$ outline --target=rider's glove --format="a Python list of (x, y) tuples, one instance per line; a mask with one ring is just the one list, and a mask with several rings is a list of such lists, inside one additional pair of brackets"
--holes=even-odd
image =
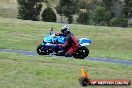
[(64, 34), (57, 32), (59, 33), (55, 33), (56, 36), (62, 36)]

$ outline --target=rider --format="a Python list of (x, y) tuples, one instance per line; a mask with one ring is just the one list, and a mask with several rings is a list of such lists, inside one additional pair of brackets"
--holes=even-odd
[(66, 40), (64, 44), (58, 44), (58, 46), (65, 47), (66, 49), (66, 51), (65, 56), (68, 57), (72, 56), (72, 54), (74, 51), (75, 53), (79, 46), (78, 40), (70, 31), (70, 29), (68, 25), (66, 25), (61, 28), (61, 33), (58, 35), (62, 35), (66, 37)]

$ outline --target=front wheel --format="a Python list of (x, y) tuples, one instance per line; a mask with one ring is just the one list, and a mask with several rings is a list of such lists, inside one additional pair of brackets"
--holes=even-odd
[(89, 52), (88, 48), (84, 46), (80, 46), (82, 47), (79, 47), (77, 51), (73, 56), (74, 58), (83, 59), (88, 56)]
[(37, 48), (37, 53), (40, 55), (45, 55), (46, 54), (44, 49), (44, 45), (42, 45), (40, 44)]

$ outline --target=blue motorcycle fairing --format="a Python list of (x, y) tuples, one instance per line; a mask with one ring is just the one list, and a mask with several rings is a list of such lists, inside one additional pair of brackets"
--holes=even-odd
[(58, 39), (58, 43), (60, 44), (64, 44), (66, 40), (67, 39), (63, 36), (60, 36)]
[(44, 47), (45, 50), (52, 49), (54, 51), (55, 51), (58, 50), (56, 51), (64, 50), (64, 48), (56, 45), (57, 44), (52, 44), (48, 43), (46, 44), (45, 45), (45, 49)]
[(49, 43), (55, 43), (64, 44), (65, 42), (65, 37), (63, 36), (54, 37), (56, 36), (53, 37), (52, 35), (48, 35), (44, 38), (44, 42)]
[(63, 36), (55, 36), (54, 34), (51, 34), (47, 35), (44, 39), (42, 43), (43, 46), (44, 44), (44, 49), (46, 50), (50, 49), (55, 50), (62, 50), (63, 48), (56, 45), (57, 44), (64, 44), (65, 42), (65, 37)]

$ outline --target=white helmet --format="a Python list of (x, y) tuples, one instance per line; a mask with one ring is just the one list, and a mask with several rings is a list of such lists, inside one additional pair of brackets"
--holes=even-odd
[(62, 27), (61, 30), (62, 33), (66, 32), (70, 32), (70, 27), (67, 25), (66, 25)]

